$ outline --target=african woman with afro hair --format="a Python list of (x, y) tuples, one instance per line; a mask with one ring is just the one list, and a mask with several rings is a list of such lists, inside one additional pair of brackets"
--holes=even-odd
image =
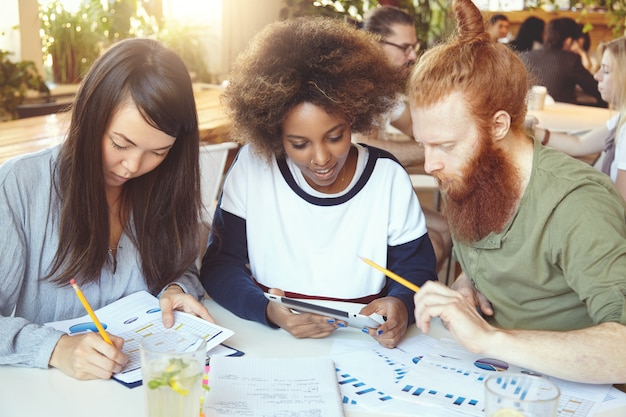
[(233, 124), (233, 138), (244, 144), (227, 175), (215, 214), (208, 249), (203, 261), (201, 279), (207, 291), (217, 302), (241, 317), (284, 329), (299, 338), (327, 336), (347, 324), (336, 318), (309, 313), (295, 314), (281, 305), (268, 302), (264, 292), (295, 297), (345, 301), (366, 304), (361, 313), (365, 315), (376, 313), (387, 318), (377, 329), (363, 328), (384, 346), (395, 347), (406, 331), (413, 312), (412, 292), (361, 261), (359, 255), (385, 266), (418, 285), (436, 278), (434, 253), (426, 229), (424, 216), (406, 171), (391, 154), (376, 148), (351, 143), (351, 132), (368, 132), (395, 103), (396, 96), (402, 87), (402, 74), (392, 67), (373, 37), (342, 22), (326, 18), (301, 18), (271, 24), (258, 34), (236, 61), (222, 98)]

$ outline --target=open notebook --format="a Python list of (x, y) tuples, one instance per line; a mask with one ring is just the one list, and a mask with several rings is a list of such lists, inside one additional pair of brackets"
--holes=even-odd
[[(114, 379), (131, 388), (141, 385), (142, 379), (140, 365), (139, 343), (142, 338), (154, 333), (166, 330), (162, 323), (158, 299), (144, 290), (125, 297), (95, 311), (96, 315), (108, 333), (121, 337), (125, 340), (123, 350), (128, 357), (129, 361), (121, 373), (113, 375)], [(240, 351), (220, 345), (224, 340), (233, 335), (233, 331), (186, 313), (175, 310), (174, 315), (175, 323), (171, 330), (189, 333), (205, 338), (207, 342), (207, 356), (211, 356), (214, 351), (219, 355), (241, 355)], [(46, 323), (46, 326), (52, 327), (69, 334), (74, 335), (97, 330), (89, 314), (75, 319)]]
[(339, 417), (344, 416), (341, 396), (337, 381), (335, 365), (332, 359), (324, 357), (282, 358), (273, 359), (246, 357), (219, 357), (211, 359), (208, 381), (210, 390), (207, 394), (204, 409), (206, 417), (220, 417), (237, 416), (258, 417), (271, 415), (278, 416), (305, 417)]

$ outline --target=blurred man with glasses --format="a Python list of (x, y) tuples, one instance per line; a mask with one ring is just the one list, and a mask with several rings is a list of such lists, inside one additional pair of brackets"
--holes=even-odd
[[(404, 74), (407, 80), (417, 58), (418, 41), (415, 30), (413, 17), (401, 9), (390, 6), (381, 6), (370, 9), (364, 16), (363, 29), (376, 35), (379, 42), (388, 60)], [(387, 146), (378, 143), (372, 144), (392, 152), (404, 166), (421, 165), (424, 160), (423, 152), (415, 142), (411, 141), (402, 141), (397, 147), (393, 142)], [(406, 137), (412, 138), (412, 130), (410, 114), (404, 97), (399, 97), (398, 105), (388, 116), (387, 124), (400, 131)], [(378, 139), (389, 139), (388, 126), (381, 126), (380, 131), (370, 136)]]
[[(389, 61), (402, 72), (407, 80), (416, 61), (419, 45), (414, 24), (414, 18), (403, 10), (392, 6), (381, 6), (370, 9), (364, 16), (363, 29), (376, 35), (381, 46)], [(396, 107), (391, 111), (378, 131), (372, 132), (369, 136), (359, 135), (353, 135), (353, 141), (366, 144), (384, 149), (393, 154), (410, 173), (423, 173), (424, 152), (422, 147), (417, 144), (413, 138), (411, 117), (405, 96), (400, 96)], [(426, 217), (427, 228), (437, 259), (437, 272), (442, 268), (451, 250), (452, 241), (446, 220), (441, 213), (426, 207), (422, 207)]]
[(417, 57), (417, 52), (419, 45), (414, 24), (414, 18), (401, 9), (390, 6), (381, 6), (369, 10), (364, 17), (363, 28), (372, 33), (379, 35), (383, 49), (389, 60), (396, 66), (403, 69), (407, 77), (416, 61)]

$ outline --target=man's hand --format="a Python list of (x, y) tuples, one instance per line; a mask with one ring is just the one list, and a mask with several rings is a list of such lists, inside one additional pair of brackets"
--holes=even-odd
[(488, 339), (494, 335), (497, 330), (487, 323), (479, 312), (473, 299), (438, 282), (428, 281), (414, 297), (415, 305), (415, 314), (416, 324), (424, 333), (428, 333), (430, 329), (430, 321), (436, 317), (440, 318), (444, 326), (456, 340), (473, 353), (480, 353), (489, 343)]
[(483, 314), (489, 316), (493, 315), (493, 309), (491, 304), (487, 298), (482, 293), (477, 290), (472, 282), (464, 272), (457, 279), (451, 287), (453, 290), (457, 291), (467, 298), (468, 301), (478, 307)]

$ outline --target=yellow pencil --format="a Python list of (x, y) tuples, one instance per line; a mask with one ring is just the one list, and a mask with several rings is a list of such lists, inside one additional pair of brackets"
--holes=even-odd
[(387, 276), (392, 279), (404, 286), (414, 291), (414, 292), (418, 292), (420, 289), (418, 286), (405, 279), (391, 271), (383, 267), (364, 257), (359, 257), (366, 263), (378, 270), (382, 272)]
[(108, 343), (112, 345), (113, 344), (107, 333), (105, 331), (101, 323), (85, 297), (82, 292), (75, 280), (76, 279), (71, 279), (70, 283), (73, 287), (79, 299), (92, 320), (96, 326), (102, 338)]

